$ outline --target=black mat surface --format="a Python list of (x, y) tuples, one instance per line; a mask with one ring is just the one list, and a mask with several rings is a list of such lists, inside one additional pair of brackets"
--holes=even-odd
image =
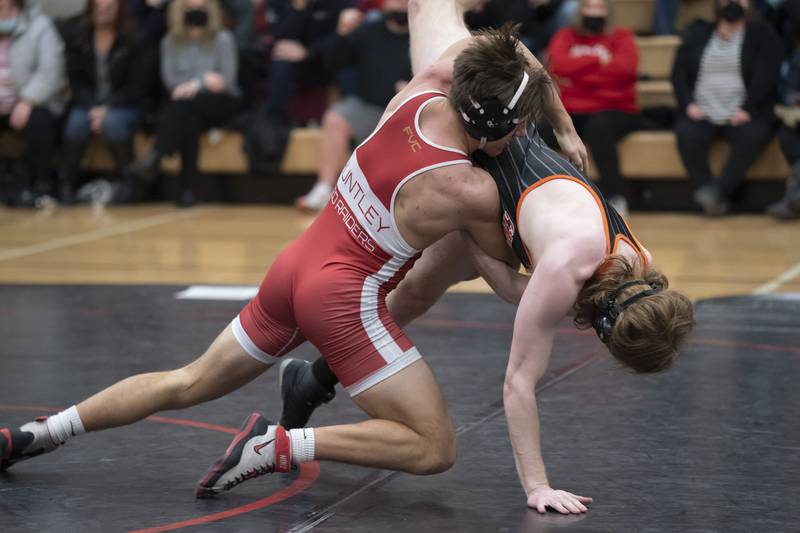
[[(636, 377), (618, 369), (596, 339), (565, 322), (539, 394), (545, 457), (552, 485), (595, 497), (591, 512), (578, 518), (528, 511), (516, 475), (502, 412), (502, 381), (515, 309), (490, 296), (451, 294), (408, 330), (441, 382), (459, 437), (459, 458), (453, 470), (439, 476), (419, 477), (333, 464), (312, 465), (297, 474), (257, 479), (213, 500), (194, 501), (193, 484), (231, 440), (224, 428), (236, 428), (253, 409), (278, 416), (276, 374), (269, 374), (224, 399), (184, 411), (161, 414), (173, 420), (143, 422), (134, 426), (78, 437), (56, 452), (18, 465), (0, 477), (0, 531), (165, 531), (183, 524), (186, 531), (376, 532), (657, 531), (800, 531), (800, 452), (800, 297), (746, 297), (705, 301), (697, 305), (698, 333), (673, 371), (662, 376)], [(174, 294), (183, 287), (0, 286), (0, 426), (20, 424), (53, 408), (63, 408), (130, 374), (176, 367), (195, 358), (238, 311), (242, 303), (175, 300)], [(312, 418), (312, 426), (357, 420), (363, 417), (341, 390), (337, 398)], [(311, 347), (302, 347), (296, 355), (314, 358)]]

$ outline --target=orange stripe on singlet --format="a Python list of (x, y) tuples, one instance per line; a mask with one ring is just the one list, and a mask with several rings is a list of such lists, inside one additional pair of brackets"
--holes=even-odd
[[(622, 220), (625, 227), (634, 239), (635, 243), (621, 233), (616, 235), (613, 245), (609, 241), (609, 226), (606, 211), (603, 206), (603, 202), (594, 190), (585, 182), (573, 176), (565, 175), (552, 175), (541, 179), (527, 187), (521, 195), (517, 203), (516, 216), (516, 223), (519, 232), (520, 222), (519, 222), (522, 203), (527, 195), (536, 188), (545, 183), (558, 179), (566, 179), (581, 185), (590, 193), (597, 203), (603, 223), (606, 246), (605, 251), (606, 255), (616, 254), (619, 242), (623, 241), (630, 245), (636, 252), (643, 265), (647, 268), (647, 259), (641, 251), (642, 247), (638, 240), (628, 226), (624, 219)], [(535, 264), (532, 255), (522, 239), (519, 239), (522, 243), (531, 265)]]

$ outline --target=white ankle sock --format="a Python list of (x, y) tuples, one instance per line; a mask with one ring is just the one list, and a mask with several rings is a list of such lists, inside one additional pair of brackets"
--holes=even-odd
[(315, 452), (315, 437), (313, 428), (302, 428), (298, 429), (293, 429), (289, 430), (289, 434), (291, 445), (292, 457), (292, 461), (296, 464), (313, 461)]
[(66, 440), (72, 436), (76, 436), (85, 433), (85, 430), (77, 410), (76, 405), (53, 416), (48, 417), (46, 421), (47, 426), (52, 439), (56, 442), (63, 444)]

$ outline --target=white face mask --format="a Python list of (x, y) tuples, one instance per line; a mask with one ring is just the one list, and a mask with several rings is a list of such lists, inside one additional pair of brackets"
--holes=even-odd
[(0, 35), (7, 35), (12, 33), (16, 27), (18, 19), (18, 17), (15, 17), (7, 19), (0, 19)]

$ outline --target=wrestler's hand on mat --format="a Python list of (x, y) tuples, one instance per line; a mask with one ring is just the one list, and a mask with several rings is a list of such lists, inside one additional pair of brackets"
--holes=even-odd
[(580, 170), (584, 172), (588, 172), (588, 154), (583, 142), (578, 135), (574, 128), (561, 132), (553, 130), (559, 145), (559, 146), (569, 160)]
[(556, 490), (546, 485), (538, 487), (529, 493), (527, 503), (528, 507), (537, 509), (541, 513), (545, 513), (547, 506), (563, 514), (580, 514), (588, 511), (586, 504), (593, 502), (591, 497), (580, 496), (561, 490)]

